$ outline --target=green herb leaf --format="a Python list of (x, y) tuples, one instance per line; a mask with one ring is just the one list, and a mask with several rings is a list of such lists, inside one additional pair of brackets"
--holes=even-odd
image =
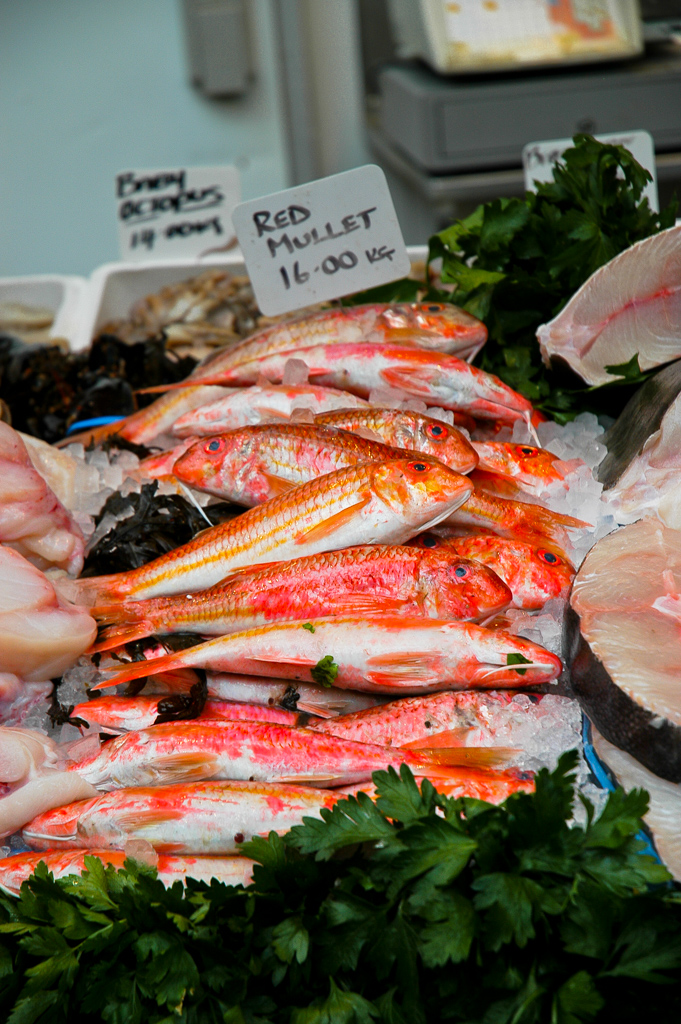
[(326, 655), (320, 659), (316, 665), (311, 670), (311, 676), (314, 682), (326, 688), (331, 688), (334, 684), (338, 674), (339, 668), (331, 655)]
[[(506, 662), (507, 666), (512, 666), (526, 664), (531, 664), (531, 660), (516, 652), (507, 654)], [(523, 675), (526, 674), (527, 669), (518, 668), (517, 670), (519, 675)]]
[(312, 633), (316, 632), (315, 631), (315, 627), (309, 622), (307, 622), (302, 625), (302, 628)]

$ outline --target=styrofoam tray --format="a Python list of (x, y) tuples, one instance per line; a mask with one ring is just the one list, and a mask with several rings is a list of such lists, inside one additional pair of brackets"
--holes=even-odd
[(33, 276), (0, 278), (0, 301), (9, 302), (17, 302), (27, 306), (46, 307), (54, 313), (55, 318), (49, 333), (50, 337), (67, 339), (71, 347), (75, 348), (81, 325), (89, 284), (86, 279), (78, 276), (56, 275), (37, 275)]
[[(127, 263), (121, 262), (105, 264), (96, 269), (91, 276), (82, 309), (80, 326), (72, 342), (72, 349), (77, 352), (88, 348), (97, 330), (110, 320), (126, 317), (133, 303), (167, 285), (176, 283), (212, 269), (226, 269), (236, 274), (248, 273), (239, 250), (212, 260), (186, 260)], [(428, 246), (411, 246), (406, 248), (412, 263), (427, 259)]]

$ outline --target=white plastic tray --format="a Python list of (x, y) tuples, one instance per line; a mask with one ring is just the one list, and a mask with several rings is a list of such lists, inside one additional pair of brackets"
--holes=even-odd
[(62, 337), (67, 339), (71, 347), (75, 349), (76, 341), (81, 327), (83, 314), (90, 283), (84, 278), (76, 276), (50, 275), (37, 275), (33, 276), (0, 278), (0, 302), (16, 302), (29, 306), (46, 307), (54, 313), (55, 318), (49, 333), (51, 337)]

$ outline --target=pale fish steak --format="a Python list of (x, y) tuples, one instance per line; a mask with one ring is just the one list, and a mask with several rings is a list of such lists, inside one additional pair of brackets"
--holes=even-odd
[(126, 844), (133, 839), (146, 841), (160, 854), (228, 855), (238, 853), (241, 844), (259, 835), (267, 836), (270, 831), (284, 832), (301, 823), (304, 816), (319, 817), (320, 809), (333, 807), (337, 799), (335, 792), (305, 786), (245, 781), (210, 781), (161, 786), (120, 789), (92, 800), (75, 803), (35, 818), (22, 831), (23, 840), (34, 849), (47, 849), (51, 846), (125, 850)]
[(306, 555), (363, 543), (401, 543), (420, 530), (444, 519), (469, 496), (473, 487), (466, 478), (423, 456), (357, 466), (341, 470), (298, 487), (230, 521), (204, 531), (192, 541), (134, 571), (78, 581), (80, 594), (90, 604), (125, 598), (136, 599), (196, 591), (214, 585), (236, 569), (256, 563)]
[(211, 589), (190, 595), (120, 602), (90, 610), (102, 628), (94, 651), (104, 651), (150, 634), (192, 631), (203, 635), (222, 635), (276, 621), (305, 620), (347, 613), (390, 614), (473, 621), (490, 617), (510, 605), (512, 593), (492, 569), (455, 554), (443, 542), (438, 551), (429, 552), (424, 541), (422, 548), (407, 546), (364, 545), (242, 570)]
[(598, 269), (581, 287), (553, 320), (539, 327), (537, 335), (545, 362), (556, 356), (563, 358), (575, 372), (591, 385), (602, 385), (616, 378), (604, 368), (629, 362), (637, 354), (641, 370), (645, 370), (681, 357), (681, 225), (677, 225), (636, 243)]
[(524, 687), (555, 680), (561, 672), (561, 660), (540, 646), (519, 637), (467, 623), (393, 616), (372, 617), (345, 616), (308, 622), (283, 622), (214, 639), (186, 650), (148, 661), (131, 663), (97, 686), (96, 689), (183, 667), (289, 678), (310, 683), (331, 660), (338, 669), (335, 678), (325, 679), (337, 687), (372, 692), (409, 695), (448, 689)]

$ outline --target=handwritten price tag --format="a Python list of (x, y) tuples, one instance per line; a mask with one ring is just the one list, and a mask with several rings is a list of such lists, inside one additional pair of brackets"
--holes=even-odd
[(121, 258), (128, 261), (140, 261), (154, 259), (196, 257), (209, 250), (226, 249), (236, 244), (231, 224), (231, 213), (240, 200), (240, 184), (238, 170), (232, 166), (123, 171), (116, 176), (115, 189)]
[[(524, 146), (522, 154), (525, 188), (530, 191), (535, 191), (534, 182), (549, 183), (553, 181), (552, 169), (554, 164), (560, 159), (564, 151), (574, 145), (571, 138), (528, 143)], [(641, 165), (651, 173), (652, 179), (643, 191), (643, 197), (647, 197), (652, 210), (659, 212), (654, 141), (649, 132), (640, 130), (627, 132), (600, 134), (594, 136), (599, 142), (624, 146)]]
[(410, 264), (384, 173), (376, 165), (367, 165), (241, 204), (234, 211), (232, 219), (259, 306), (267, 316), (277, 315), (396, 280), (409, 273)]

